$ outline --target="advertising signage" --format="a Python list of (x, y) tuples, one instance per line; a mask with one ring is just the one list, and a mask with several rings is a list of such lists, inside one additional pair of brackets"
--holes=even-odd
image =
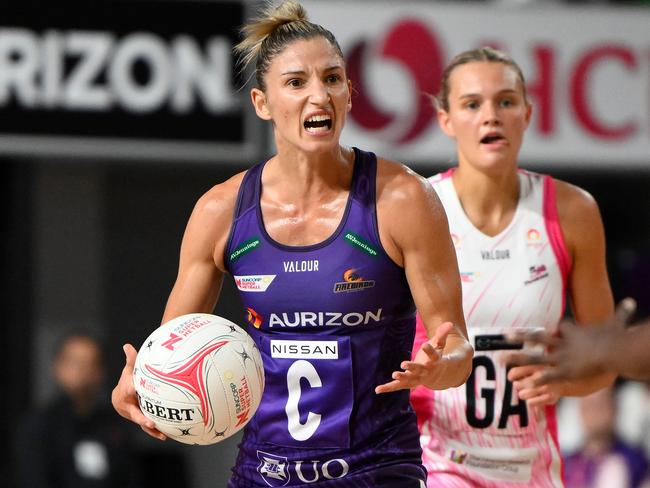
[[(348, 74), (353, 86), (352, 110), (343, 135), (343, 142), (369, 148), (387, 157), (413, 163), (453, 164), (456, 158), (453, 142), (439, 129), (430, 95), (438, 92), (443, 69), (453, 56), (465, 50), (487, 45), (509, 52), (522, 68), (527, 81), (528, 95), (533, 107), (533, 118), (522, 149), (522, 160), (528, 166), (554, 166), (650, 168), (650, 10), (641, 8), (571, 7), (558, 3), (517, 8), (491, 4), (413, 1), (372, 3), (361, 1), (325, 1), (305, 0), (304, 4), (313, 20), (327, 26), (337, 37), (346, 58)], [(345, 4), (345, 15), (340, 14)]]
[(0, 20), (0, 153), (92, 155), (135, 157), (210, 159), (217, 157), (245, 157), (255, 149), (251, 142), (254, 120), (247, 93), (237, 73), (232, 48), (238, 39), (238, 29), (245, 19), (245, 4), (237, 2), (132, 2), (76, 3), (46, 12), (7, 12)]

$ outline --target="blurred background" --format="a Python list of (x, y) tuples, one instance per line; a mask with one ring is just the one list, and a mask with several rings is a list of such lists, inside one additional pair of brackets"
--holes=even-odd
[[(98, 338), (105, 352), (103, 394), (106, 401), (123, 365), (122, 343), (129, 342), (137, 347), (158, 324), (176, 273), (178, 252), (184, 226), (196, 199), (212, 186), (273, 153), (269, 128), (256, 119), (248, 98), (247, 74), (238, 75), (231, 52), (240, 26), (261, 3), (250, 1), (129, 1), (73, 3), (57, 2), (56, 8), (6, 9), (0, 18), (0, 228), (2, 333), (7, 370), (1, 378), (0, 412), (2, 436), (19, 442), (25, 432), (19, 420), (29, 411), (47, 404), (58, 392), (53, 366), (62, 336), (80, 328)], [(433, 1), (303, 1), (312, 20), (330, 29), (342, 45), (355, 94), (343, 141), (403, 162), (426, 177), (454, 164), (454, 148), (437, 127), (427, 94), (436, 93), (442, 68), (458, 52), (485, 44), (511, 53), (526, 75), (535, 114), (521, 156), (521, 166), (569, 181), (589, 191), (599, 203), (607, 234), (609, 271), (616, 300), (631, 295), (639, 301), (638, 319), (650, 314), (650, 2), (510, 0), (437, 2)], [(236, 453), (237, 437), (207, 448), (153, 441), (136, 428), (129, 444), (142, 475), (142, 486), (202, 488), (225, 486)], [(633, 465), (645, 464), (650, 453), (650, 393), (642, 383), (620, 382), (612, 393), (612, 415), (600, 423), (584, 421), (584, 410), (594, 409), (571, 399), (559, 404), (560, 440), (566, 455), (586, 449), (594, 423), (642, 454)], [(231, 283), (227, 282), (216, 312), (243, 325), (244, 315)], [(14, 486), (12, 457), (1, 457), (0, 486)], [(599, 410), (610, 399), (593, 400)]]

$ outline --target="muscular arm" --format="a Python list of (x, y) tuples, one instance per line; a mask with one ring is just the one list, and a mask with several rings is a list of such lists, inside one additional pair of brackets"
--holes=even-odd
[(161, 323), (187, 313), (201, 312), (210, 313), (214, 310), (221, 288), (225, 269), (223, 255), (233, 214), (239, 179), (237, 177), (221, 185), (215, 187), (199, 199), (190, 217), (182, 240), (177, 278), (167, 302)]
[[(237, 175), (226, 182), (214, 187), (198, 201), (188, 222), (181, 246), (178, 275), (165, 309), (162, 320), (163, 323), (183, 314), (197, 312), (212, 312), (218, 298), (222, 283), (224, 271), (223, 255), (225, 244), (229, 231), (235, 204), (237, 192), (242, 175)], [(126, 362), (119, 380), (112, 393), (112, 403), (116, 411), (122, 416), (138, 424), (146, 433), (164, 441), (165, 435), (156, 430), (154, 422), (144, 416), (140, 410), (133, 382), (133, 373), (137, 352), (131, 344), (124, 344)]]
[(471, 370), (472, 349), (468, 342), (462, 307), (460, 278), (454, 249), (450, 238), (446, 214), (435, 192), (426, 180), (399, 165), (383, 162), (378, 169), (378, 217), (382, 242), (387, 252), (397, 264), (404, 266), (407, 279), (417, 308), (424, 322), (429, 339), (418, 352), (413, 362), (407, 360), (401, 365), (406, 371), (393, 373), (394, 381), (386, 385), (386, 390), (379, 386), (378, 391), (392, 391), (396, 389), (409, 388), (422, 384), (433, 389), (444, 389), (462, 384), (467, 378)]

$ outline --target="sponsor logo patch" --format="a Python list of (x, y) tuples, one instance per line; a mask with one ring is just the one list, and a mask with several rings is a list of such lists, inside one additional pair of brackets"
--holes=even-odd
[(290, 479), (290, 475), (288, 469), (288, 462), (287, 457), (279, 456), (261, 451), (257, 450), (257, 455), (260, 463), (257, 469), (258, 472), (267, 484), (272, 487), (279, 487), (287, 485)]
[(344, 313), (338, 312), (316, 312), (304, 311), (288, 313), (272, 313), (269, 317), (269, 328), (278, 327), (298, 327), (347, 326), (367, 325), (371, 323), (380, 323), (381, 319), (382, 307), (375, 311), (355, 312)]
[(258, 329), (259, 329), (263, 321), (263, 317), (253, 309), (249, 307), (246, 307), (247, 313), (247, 320), (249, 324)]
[(532, 266), (528, 269), (530, 274), (529, 279), (524, 282), (526, 286), (527, 285), (542, 279), (548, 277), (548, 274), (546, 266), (542, 264), (537, 266)]
[(242, 291), (249, 292), (265, 292), (277, 275), (249, 275), (247, 276), (234, 276), (234, 278), (237, 288)]
[(333, 293), (353, 292), (375, 287), (375, 280), (365, 280), (364, 278), (357, 274), (355, 269), (348, 269), (343, 274), (344, 281), (334, 283)]
[(270, 340), (271, 356), (275, 358), (320, 359), (330, 360), (339, 358), (338, 341), (302, 341), (280, 340)]
[(243, 256), (252, 251), (256, 249), (261, 245), (261, 241), (258, 237), (254, 237), (241, 243), (230, 255), (230, 263), (234, 262)]
[(284, 273), (308, 272), (312, 272), (319, 271), (319, 261), (314, 259), (310, 260), (306, 260), (284, 261), (283, 263)]
[(510, 249), (492, 249), (494, 250), (481, 251), (481, 256), (483, 260), (503, 260), (510, 259)]
[(359, 235), (351, 231), (346, 231), (344, 238), (346, 242), (355, 247), (361, 250), (367, 254), (373, 257), (377, 257), (378, 253), (376, 249), (369, 243)]
[(459, 464), (463, 464), (467, 458), (468, 454), (462, 451), (453, 449), (450, 452), (449, 457), (452, 462)]
[(287, 457), (281, 456), (258, 450), (257, 455), (260, 463), (257, 469), (258, 472), (268, 486), (275, 487), (279, 487), (287, 485), (291, 479), (292, 473), (300, 480), (299, 484), (311, 485), (320, 481), (328, 481), (345, 478), (349, 472), (350, 468), (349, 464), (344, 458), (335, 458), (327, 460), (321, 460), (311, 457), (308, 461), (302, 460), (289, 461)]
[(477, 279), (480, 277), (480, 273), (476, 272), (460, 272), (460, 277), (462, 282), (467, 283), (473, 283)]
[(527, 231), (527, 240), (530, 242), (536, 242), (540, 240), (541, 239), (541, 235), (539, 231), (534, 228), (532, 228)]
[(529, 247), (536, 248), (536, 249), (540, 248), (544, 245), (544, 241), (543, 241), (541, 232), (534, 228), (530, 228), (526, 233), (526, 245)]

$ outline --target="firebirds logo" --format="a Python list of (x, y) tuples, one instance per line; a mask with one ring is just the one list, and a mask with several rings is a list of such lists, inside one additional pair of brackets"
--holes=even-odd
[(344, 281), (335, 283), (333, 290), (334, 293), (352, 292), (371, 288), (375, 286), (375, 280), (364, 280), (364, 278), (357, 274), (355, 269), (348, 269), (343, 274)]
[(253, 326), (254, 327), (258, 329), (260, 328), (263, 321), (263, 317), (253, 309), (249, 307), (246, 308), (247, 312), (247, 322)]

